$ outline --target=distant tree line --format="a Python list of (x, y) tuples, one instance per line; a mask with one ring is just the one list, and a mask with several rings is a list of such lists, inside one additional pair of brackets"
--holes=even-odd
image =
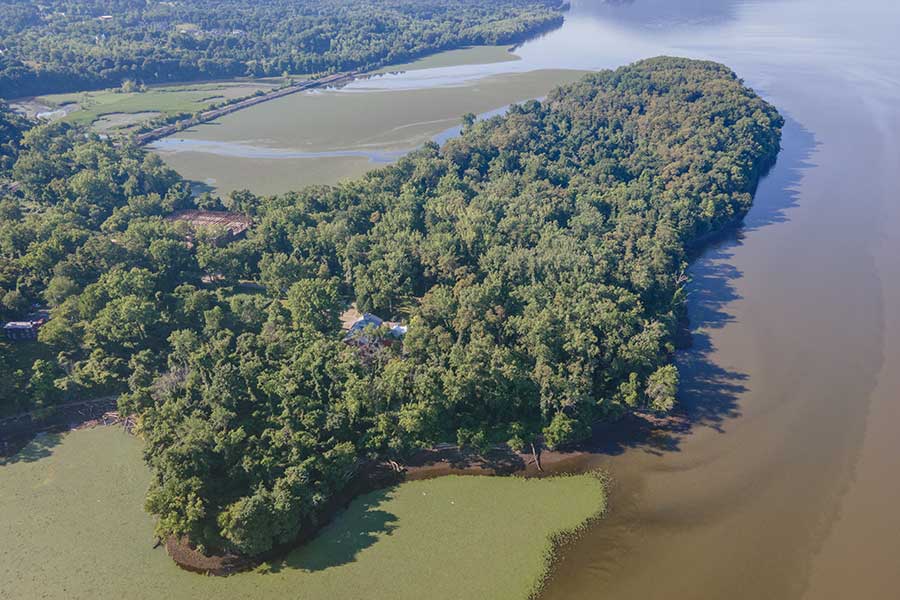
[(513, 43), (562, 23), (558, 0), (288, 0), (194, 0), (187, 2), (132, 0), (8, 0), (0, 4), (0, 96), (6, 98), (116, 86), (127, 80), (153, 83), (247, 76), (279, 76), (284, 72), (301, 74), (366, 68), (404, 61), (427, 53), (466, 45)]
[[(465, 117), (463, 133), (441, 147), (432, 144), (358, 180), (261, 199), (244, 190), (223, 199), (192, 197), (187, 186), (155, 156), (131, 147), (119, 147), (66, 125), (45, 126), (26, 133), (13, 171), (24, 190), (0, 203), (0, 295), (8, 315), (33, 302), (49, 302), (54, 318), (40, 331), (40, 343), (57, 357), (1, 375), (0, 402), (49, 406), (63, 398), (121, 392), (120, 409), (137, 415), (154, 479), (147, 500), (161, 535), (184, 535), (202, 546), (258, 554), (316, 525), (324, 505), (347, 485), (369, 458), (402, 458), (417, 448), (447, 441), (483, 448), (502, 442), (517, 450), (533, 443), (553, 448), (576, 444), (588, 437), (592, 424), (638, 409), (665, 412), (674, 405), (678, 381), (673, 342), (683, 305), (688, 245), (739, 220), (750, 207), (756, 183), (778, 154), (782, 118), (723, 65), (686, 59), (658, 58), (591, 75), (486, 121)], [(404, 341), (364, 355), (342, 342), (338, 317), (349, 303), (410, 325)], [(210, 234), (188, 237), (183, 224), (164, 220), (174, 209), (197, 206), (246, 212), (255, 222), (247, 238), (223, 247)], [(376, 328), (366, 334), (376, 340), (389, 334)]]

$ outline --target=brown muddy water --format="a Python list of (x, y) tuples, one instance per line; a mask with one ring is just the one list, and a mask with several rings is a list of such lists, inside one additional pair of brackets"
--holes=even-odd
[(739, 231), (712, 247), (693, 265), (690, 304), (694, 347), (678, 356), (683, 375), (682, 406), (694, 423), (688, 432), (665, 432), (609, 448), (609, 454), (589, 463), (609, 468), (614, 480), (608, 516), (563, 555), (544, 598), (789, 599), (900, 598), (900, 375), (900, 110), (899, 6), (894, 1), (639, 0), (612, 4), (578, 2), (565, 28), (520, 51), (524, 63), (557, 60), (573, 67), (608, 66), (655, 54), (685, 55), (724, 61), (783, 112), (788, 119), (779, 163), (761, 185), (753, 209)]

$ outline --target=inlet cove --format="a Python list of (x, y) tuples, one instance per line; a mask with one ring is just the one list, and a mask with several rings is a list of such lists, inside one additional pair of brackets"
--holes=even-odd
[[(0, 510), (5, 514), (0, 566), (3, 598), (157, 598), (161, 597), (238, 599), (283, 597), (292, 599), (351, 598), (396, 599), (482, 597), (516, 600), (539, 588), (557, 544), (600, 515), (605, 505), (602, 481), (591, 474), (530, 480), (517, 477), (454, 476), (402, 484), (358, 497), (310, 543), (253, 571), (225, 577), (208, 577), (181, 570), (161, 549), (152, 547), (153, 520), (141, 507), (151, 475), (142, 462), (142, 442), (117, 428), (100, 428), (38, 438), (0, 468)], [(396, 577), (395, 569), (428, 571), (429, 577)], [(505, 557), (500, 570), (490, 566), (497, 555)]]

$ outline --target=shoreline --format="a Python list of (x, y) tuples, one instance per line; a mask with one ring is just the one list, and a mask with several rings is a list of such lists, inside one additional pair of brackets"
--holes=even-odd
[(117, 396), (107, 396), (88, 400), (72, 402), (40, 410), (36, 410), (0, 418), (0, 466), (7, 459), (13, 456), (40, 434), (64, 433), (105, 424), (102, 420), (117, 409)]
[[(318, 525), (305, 531), (296, 539), (276, 547), (260, 556), (251, 557), (228, 552), (203, 554), (187, 540), (170, 537), (156, 542), (164, 546), (169, 557), (180, 569), (204, 575), (225, 576), (253, 570), (263, 563), (279, 559), (313, 539), (357, 498), (367, 493), (388, 488), (407, 482), (450, 476), (476, 476), (540, 478), (586, 473), (597, 468), (590, 464), (599, 457), (616, 455), (622, 448), (645, 442), (656, 434), (684, 431), (691, 426), (684, 415), (673, 414), (661, 417), (650, 414), (629, 413), (616, 421), (599, 423), (594, 426), (591, 438), (580, 446), (567, 450), (543, 450), (539, 453), (540, 469), (530, 452), (515, 453), (505, 446), (496, 446), (484, 454), (448, 443), (417, 451), (402, 465), (389, 461), (370, 462), (362, 465), (357, 476), (343, 492), (334, 496), (319, 516)], [(122, 425), (130, 433), (129, 421), (121, 419), (116, 410), (116, 397), (106, 397), (62, 405), (43, 420), (34, 411), (0, 419), (0, 465), (41, 434), (62, 434), (96, 427)]]
[[(394, 72), (389, 69), (447, 52), (466, 49), (486, 44), (471, 41), (446, 45), (408, 54), (389, 62), (385, 61), (333, 73), (310, 77), (294, 83), (289, 83), (262, 94), (236, 98), (217, 107), (211, 107), (196, 115), (178, 119), (147, 131), (124, 136), (123, 140), (131, 137), (137, 145), (142, 146), (200, 124), (214, 120), (239, 110), (302, 91), (323, 87), (344, 85), (362, 77), (369, 77), (385, 72)], [(569, 8), (568, 1), (558, 5), (556, 18), (513, 35), (507, 40), (492, 45), (506, 47), (510, 53), (530, 40), (537, 39), (563, 26)], [(151, 82), (148, 86), (173, 86), (233, 82), (251, 82), (278, 79), (274, 74), (260, 77), (246, 77), (195, 79), (161, 82)], [(35, 105), (41, 104), (37, 99), (42, 96), (100, 91), (110, 88), (104, 87), (89, 87), (77, 90), (48, 92), (6, 99), (10, 104)], [(50, 112), (66, 111), (63, 105), (58, 106), (42, 105)]]
[[(537, 466), (531, 453), (517, 453), (498, 445), (484, 455), (448, 444), (418, 451), (403, 466), (384, 461), (370, 463), (362, 467), (359, 474), (342, 493), (335, 496), (319, 517), (319, 523), (306, 531), (293, 541), (280, 545), (261, 555), (252, 557), (229, 552), (204, 554), (186, 539), (170, 537), (158, 542), (164, 544), (168, 555), (177, 566), (186, 571), (211, 576), (227, 576), (252, 570), (267, 562), (280, 559), (313, 539), (358, 497), (370, 492), (409, 482), (449, 476), (473, 476), (543, 478), (584, 474), (598, 469), (590, 464), (599, 457), (615, 455), (620, 448), (644, 442), (655, 434), (686, 431), (689, 426), (685, 415), (673, 414), (662, 417), (630, 413), (618, 421), (596, 424), (590, 441), (571, 450), (543, 451), (539, 453), (541, 468)], [(570, 536), (566, 535), (561, 542), (567, 542)]]

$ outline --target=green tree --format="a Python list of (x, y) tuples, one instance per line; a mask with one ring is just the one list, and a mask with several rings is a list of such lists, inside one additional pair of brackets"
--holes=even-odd
[(50, 306), (57, 306), (63, 303), (66, 299), (75, 295), (80, 291), (78, 285), (72, 278), (62, 275), (56, 275), (50, 280), (44, 293), (44, 297)]
[(555, 449), (576, 444), (585, 440), (590, 434), (590, 429), (582, 422), (566, 415), (562, 411), (555, 414), (548, 426), (543, 429), (544, 443), (551, 449)]
[(648, 379), (645, 393), (649, 401), (650, 407), (654, 410), (662, 412), (666, 412), (672, 409), (675, 403), (679, 380), (678, 368), (674, 365), (670, 364), (661, 366), (652, 373)]
[(321, 332), (335, 331), (339, 328), (340, 302), (337, 282), (333, 280), (324, 281), (316, 279), (303, 279), (294, 283), (289, 289), (287, 299), (287, 306), (291, 313), (295, 326), (308, 325)]
[(55, 382), (59, 374), (55, 366), (49, 361), (41, 359), (36, 359), (33, 364), (31, 376), (28, 385), (28, 392), (33, 400), (35, 407), (40, 408), (46, 408), (52, 406), (59, 398), (59, 391), (55, 384)]

